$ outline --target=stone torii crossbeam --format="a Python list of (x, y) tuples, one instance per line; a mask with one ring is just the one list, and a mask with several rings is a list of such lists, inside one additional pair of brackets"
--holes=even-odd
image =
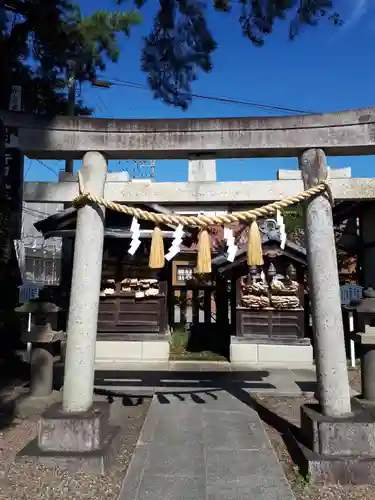
[[(112, 181), (109, 174), (104, 189), (104, 196), (107, 200), (122, 203), (134, 204), (143, 203), (146, 199), (149, 203), (172, 204), (204, 204), (215, 203), (219, 204), (242, 203), (247, 206), (251, 204), (261, 205), (294, 195), (303, 190), (303, 181), (295, 179), (285, 180), (229, 182), (151, 182)], [(61, 203), (70, 202), (79, 192), (76, 175), (69, 180), (57, 182), (25, 182), (24, 187), (24, 202), (38, 202)], [(334, 178), (334, 169), (330, 181), (333, 196), (336, 201), (345, 200), (375, 200), (375, 180), (371, 178)]]
[(87, 151), (98, 151), (110, 159), (170, 159), (185, 158), (203, 153), (207, 158), (210, 154), (216, 158), (297, 157), (303, 151), (310, 148), (322, 148), (327, 155), (337, 156), (344, 155), (371, 155), (375, 149), (375, 108), (361, 109), (334, 113), (280, 117), (177, 119), (150, 119), (136, 120), (57, 117), (51, 119), (25, 115), (20, 113), (0, 111), (0, 116), (6, 127), (18, 127), (21, 148), (29, 158), (50, 159), (82, 158)]
[[(74, 158), (83, 160), (82, 173), (84, 183), (93, 195), (119, 197), (118, 191), (114, 194), (106, 193), (112, 184), (105, 186), (108, 159), (186, 158), (200, 153), (217, 158), (284, 157), (297, 156), (305, 188), (314, 186), (327, 179), (326, 155), (348, 155), (371, 154), (375, 152), (375, 108), (318, 115), (285, 117), (160, 120), (118, 120), (58, 117), (48, 120), (11, 112), (0, 113), (5, 125), (19, 128), (20, 149), (31, 158), (56, 159)], [(330, 470), (331, 478), (355, 476), (358, 466), (355, 458), (350, 464), (340, 456), (361, 456), (361, 450), (353, 450), (353, 429), (361, 435), (361, 443), (367, 442), (367, 476), (362, 469), (366, 465), (361, 461), (361, 478), (370, 478), (375, 462), (375, 445), (370, 438), (375, 426), (374, 418), (369, 427), (358, 425), (356, 414), (352, 414), (346, 359), (331, 205), (326, 193), (306, 202), (305, 216), (316, 361), (320, 406), (313, 411), (303, 410), (303, 423), (313, 455), (306, 455), (313, 474)], [(38, 445), (44, 452), (85, 453), (87, 463), (92, 452), (104, 454), (112, 438), (106, 436), (106, 409), (93, 407), (94, 358), (103, 243), (103, 209), (89, 203), (79, 211), (76, 236), (68, 330), (68, 339), (63, 406), (41, 419)], [(260, 200), (247, 184), (245, 195), (249, 204)], [(369, 198), (374, 198), (374, 191), (372, 185), (362, 188)], [(348, 186), (354, 199), (353, 180), (345, 179)], [(344, 191), (333, 183), (334, 196)], [(129, 202), (136, 201), (123, 195), (117, 201)], [(76, 195), (77, 187), (72, 182), (69, 194)], [(64, 201), (51, 195), (51, 201)], [(319, 450), (315, 443), (325, 444)], [(147, 202), (165, 201), (154, 198)], [(229, 196), (238, 199), (233, 191)]]

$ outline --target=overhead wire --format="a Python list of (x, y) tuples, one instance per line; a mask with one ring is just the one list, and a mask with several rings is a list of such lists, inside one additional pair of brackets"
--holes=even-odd
[[(278, 105), (260, 103), (260, 102), (244, 100), (226, 97), (191, 93), (192, 97), (203, 100), (208, 100), (228, 104), (232, 104), (250, 107), (254, 109), (266, 111), (277, 111), (289, 114), (316, 114), (319, 112), (304, 109), (294, 108)], [(116, 86), (139, 89), (140, 90), (150, 90), (146, 85), (128, 80), (125, 80), (115, 77), (110, 80), (106, 80), (110, 86)]]
[(23, 202), (23, 209), (26, 213), (27, 212), (32, 215), (39, 215), (43, 217), (47, 217), (53, 214), (51, 213), (45, 212), (31, 207), (30, 205), (26, 205), (26, 202)]
[(108, 106), (104, 101), (102, 97), (99, 94), (98, 99), (102, 105), (103, 107), (112, 118), (113, 115)]
[(41, 160), (40, 159), (36, 159), (37, 162), (39, 163), (51, 172), (58, 177), (59, 177), (59, 173), (57, 172), (51, 167), (45, 163)]
[[(192, 97), (203, 100), (211, 101), (240, 106), (245, 106), (254, 109), (268, 112), (273, 111), (282, 112), (288, 114), (317, 114), (317, 111), (306, 110), (270, 104), (266, 104), (258, 102), (238, 99), (226, 97), (191, 93)], [(146, 85), (132, 81), (115, 77), (107, 81), (110, 87), (117, 86), (129, 88), (134, 88), (140, 90), (150, 90)], [(45, 168), (58, 177), (60, 175), (54, 169), (41, 160), (37, 159), (38, 162)], [(103, 107), (112, 117), (112, 114), (108, 106), (100, 95), (97, 97), (102, 106), (97, 106), (100, 108)], [(32, 161), (31, 161), (24, 176), (26, 177), (32, 165)]]
[(26, 178), (31, 168), (33, 160), (31, 159), (30, 158), (28, 166), (25, 171), (24, 176), (25, 181), (26, 179)]
[[(48, 169), (50, 172), (54, 174), (58, 177), (59, 175), (53, 168), (49, 166), (41, 160), (37, 159), (34, 160), (41, 164), (44, 168)], [(32, 166), (33, 159), (30, 159), (30, 162), (28, 166), (24, 175), (25, 179)]]

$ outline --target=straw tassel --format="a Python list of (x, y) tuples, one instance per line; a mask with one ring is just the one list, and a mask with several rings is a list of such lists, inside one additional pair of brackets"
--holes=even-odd
[(155, 226), (152, 236), (151, 247), (149, 261), (149, 267), (153, 269), (160, 269), (164, 267), (164, 258), (165, 260), (164, 251), (164, 246), (163, 235), (161, 229), (157, 226)]
[(247, 256), (248, 266), (261, 266), (264, 264), (261, 237), (258, 225), (255, 219), (250, 224), (249, 228), (248, 239), (248, 252)]
[(211, 273), (211, 243), (210, 236), (207, 229), (201, 229), (199, 236), (198, 246), (197, 267), (197, 274), (207, 274)]

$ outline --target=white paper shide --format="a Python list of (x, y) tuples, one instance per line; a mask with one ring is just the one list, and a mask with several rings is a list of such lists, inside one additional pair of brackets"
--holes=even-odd
[(227, 255), (226, 257), (229, 262), (233, 262), (235, 258), (236, 254), (238, 250), (238, 246), (235, 243), (235, 238), (233, 234), (233, 230), (229, 228), (224, 228), (224, 240), (226, 241), (227, 249)]
[(132, 233), (130, 246), (128, 250), (129, 255), (134, 255), (138, 249), (141, 243), (140, 236), (140, 225), (138, 222), (137, 218), (133, 217), (132, 223), (130, 229), (131, 233)]
[(181, 250), (180, 246), (181, 246), (184, 234), (183, 228), (182, 224), (178, 225), (173, 234), (173, 240), (168, 252), (165, 256), (165, 259), (168, 261), (172, 260)]
[(280, 211), (278, 210), (276, 214), (276, 221), (279, 227), (280, 235), (280, 247), (283, 251), (284, 250), (286, 242), (287, 236), (286, 234), (284, 220), (282, 215)]

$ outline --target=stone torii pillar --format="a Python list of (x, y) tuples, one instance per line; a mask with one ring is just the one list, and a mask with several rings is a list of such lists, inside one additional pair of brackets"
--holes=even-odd
[[(63, 395), (63, 411), (68, 412), (84, 412), (92, 407), (93, 399), (95, 351), (102, 264), (104, 236), (104, 224), (105, 208), (89, 203), (78, 210), (74, 253), (74, 257), (67, 331), (67, 343)], [(82, 167), (80, 171), (85, 190), (100, 197), (104, 197), (104, 189), (107, 173), (107, 161), (99, 152), (87, 152), (83, 158)]]
[[(323, 414), (327, 416), (337, 417), (349, 414), (351, 410), (350, 392), (345, 347), (337, 263), (331, 203), (326, 192), (307, 201), (305, 208), (305, 234), (309, 267), (309, 277), (315, 346), (315, 356), (320, 402)], [(319, 149), (309, 149), (302, 153), (299, 159), (299, 166), (301, 170), (305, 189), (312, 187), (327, 179), (326, 157), (323, 151)]]
[[(301, 406), (301, 429), (304, 444), (301, 448), (311, 481), (328, 482), (346, 484), (374, 484), (375, 456), (375, 443), (373, 438), (375, 431), (375, 414), (362, 408), (360, 404), (351, 401), (344, 338), (336, 253), (331, 203), (327, 193), (323, 193), (307, 201), (305, 208), (305, 233), (309, 267), (309, 283), (311, 289), (316, 368), (318, 382), (319, 404), (307, 404)], [(325, 154), (321, 149), (309, 149), (302, 153), (299, 160), (305, 189), (315, 186), (327, 178), (327, 170)]]
[[(26, 447), (20, 455), (46, 457), (58, 466), (65, 467), (67, 458), (70, 465), (83, 472), (104, 474), (108, 465), (108, 460), (114, 453), (113, 447), (118, 430), (109, 424), (109, 404), (104, 402), (93, 402), (95, 352), (104, 236), (104, 208), (91, 203), (78, 210), (68, 324), (67, 329), (67, 342), (63, 396), (62, 404), (52, 405), (40, 418), (36, 445), (30, 450)], [(99, 152), (88, 152), (83, 158), (83, 164), (80, 171), (85, 189), (92, 194), (103, 198), (107, 171), (107, 161)]]

